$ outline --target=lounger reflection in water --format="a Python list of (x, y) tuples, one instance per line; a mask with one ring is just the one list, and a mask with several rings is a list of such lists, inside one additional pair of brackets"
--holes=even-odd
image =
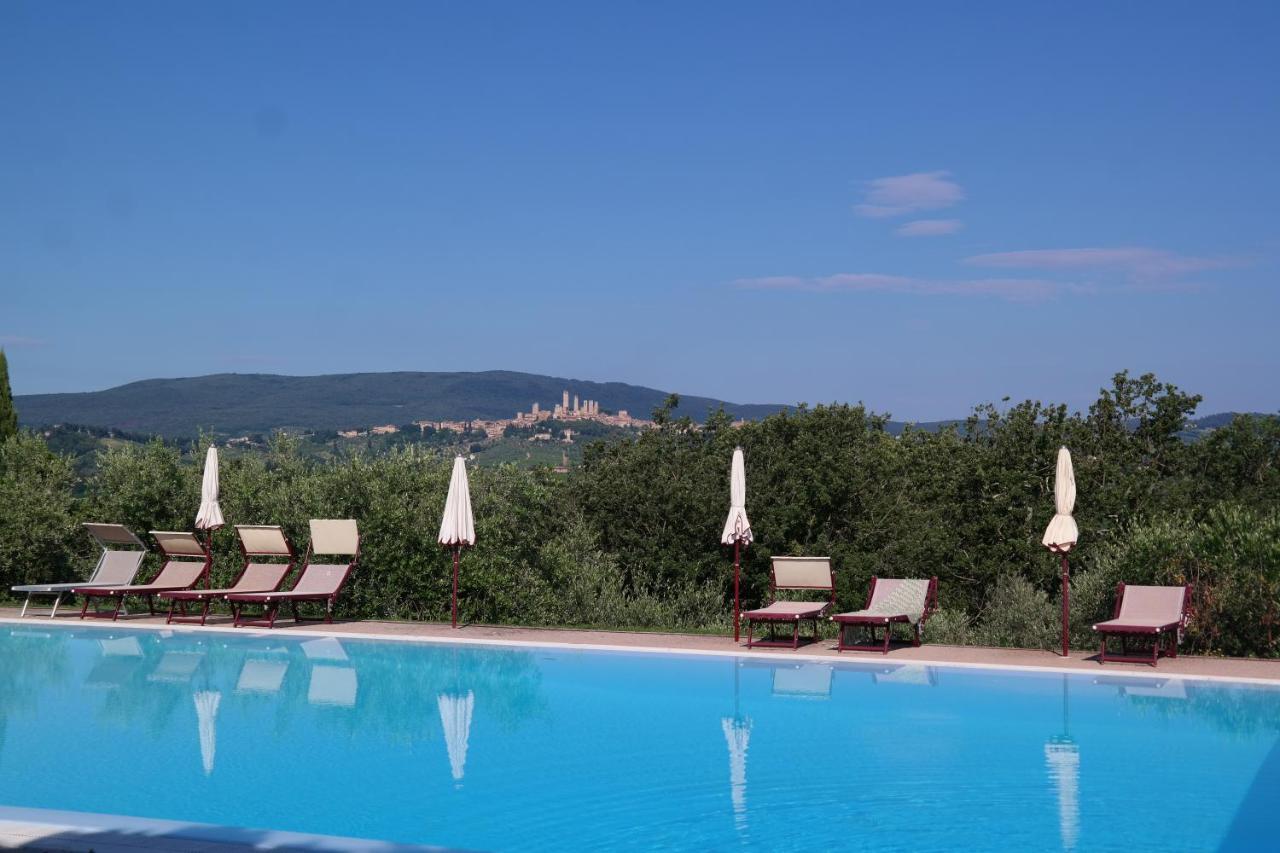
[(42, 595), (55, 597), (50, 616), (54, 617), (64, 597), (78, 588), (93, 586), (118, 586), (132, 584), (147, 552), (146, 546), (131, 530), (120, 524), (84, 523), (84, 527), (101, 549), (96, 565), (88, 580), (66, 583), (37, 584), (14, 586), (11, 591), (27, 594), (20, 616), (25, 616), (33, 596)]
[(242, 665), (235, 689), (237, 693), (275, 694), (279, 692), (289, 667), (289, 661), (278, 659), (247, 658)]
[(127, 636), (96, 641), (101, 656), (88, 673), (84, 682), (86, 686), (114, 688), (123, 685), (136, 673), (145, 660), (145, 656), (137, 637)]
[(787, 665), (780, 665), (773, 668), (772, 691), (774, 695), (814, 699), (825, 699), (830, 697), (832, 684), (833, 668), (826, 664), (804, 664), (795, 666)]
[[(269, 592), (278, 590), (294, 566), (295, 552), (281, 527), (273, 525), (235, 525), (244, 565), (230, 587), (219, 589), (195, 589), (161, 593), (160, 597), (171, 601), (167, 623), (180, 622), (197, 622), (205, 625), (211, 604), (231, 594)], [(187, 608), (189, 604), (200, 605), (199, 615), (188, 615)]]
[(153, 682), (189, 683), (206, 655), (203, 651), (167, 651), (162, 656), (155, 668), (148, 676), (147, 680)]
[[(311, 537), (301, 574), (291, 590), (285, 591), (250, 593), (228, 593), (225, 598), (231, 603), (235, 626), (250, 625), (273, 627), (280, 605), (288, 603), (296, 621), (303, 621), (298, 611), (298, 604), (311, 602), (323, 604), (325, 608), (324, 621), (331, 623), (333, 610), (339, 594), (345, 585), (358, 560), (359, 535), (356, 521), (348, 519), (336, 520), (314, 520), (310, 522)], [(320, 555), (347, 557), (345, 563), (313, 563), (313, 558)], [(263, 613), (257, 619), (244, 613), (244, 605), (262, 605)]]
[(312, 664), (308, 693), (308, 702), (312, 704), (351, 707), (355, 705), (358, 688), (357, 672), (349, 664), (349, 658), (341, 642), (337, 638), (327, 637), (304, 642), (300, 645), (304, 655)]
[[(127, 597), (143, 597), (147, 599), (149, 613), (154, 614), (154, 597), (161, 593), (189, 589), (208, 574), (212, 560), (211, 555), (205, 544), (192, 533), (184, 532), (150, 531), (165, 562), (160, 571), (150, 583), (106, 586), (79, 586), (73, 591), (85, 598), (80, 618), (90, 616), (117, 619)], [(114, 610), (89, 614), (89, 604), (96, 604), (100, 598), (115, 601)]]

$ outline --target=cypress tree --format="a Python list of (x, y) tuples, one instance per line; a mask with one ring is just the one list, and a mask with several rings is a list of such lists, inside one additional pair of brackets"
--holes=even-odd
[(13, 403), (12, 394), (9, 380), (7, 360), (4, 350), (0, 347), (0, 440), (3, 440), (17, 433), (18, 427), (17, 413)]

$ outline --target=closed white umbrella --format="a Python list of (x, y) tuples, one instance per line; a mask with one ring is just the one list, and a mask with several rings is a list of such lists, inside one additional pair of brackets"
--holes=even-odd
[[(222, 527), (225, 523), (219, 503), (219, 463), (216, 448), (211, 445), (207, 450), (201, 490), (201, 503), (195, 522), (195, 529), (206, 531), (206, 545), (211, 550), (212, 531)], [(205, 574), (206, 588), (211, 582), (208, 570)]]
[(461, 547), (474, 545), (476, 539), (469, 490), (469, 485), (464, 458), (459, 455), (455, 459), (438, 538), (439, 544), (453, 548), (452, 615), (452, 627), (457, 628), (457, 594), (460, 553)]
[(752, 541), (753, 536), (745, 508), (746, 494), (745, 463), (741, 447), (736, 447), (732, 457), (730, 483), (730, 509), (722, 533), (722, 544), (734, 546), (734, 630), (735, 644), (740, 638), (740, 604), (739, 587), (740, 565), (740, 547)]
[(1060, 556), (1062, 571), (1062, 654), (1065, 658), (1069, 653), (1069, 564), (1068, 553), (1075, 545), (1078, 539), (1078, 528), (1073, 516), (1076, 494), (1076, 488), (1073, 467), (1069, 450), (1064, 446), (1059, 448), (1055, 477), (1055, 513), (1042, 538), (1042, 544), (1052, 552)]
[(197, 716), (201, 756), (203, 769), (206, 776), (210, 775), (214, 767), (216, 751), (216, 717), (222, 694), (216, 691), (201, 691), (194, 694), (194, 703)]
[(225, 524), (219, 501), (219, 486), (218, 455), (215, 447), (210, 446), (207, 451), (201, 491), (201, 502), (195, 523), (196, 529), (210, 531), (220, 528)]
[(453, 779), (456, 785), (460, 785), (464, 777), (470, 729), (474, 708), (474, 694), (468, 690), (465, 695), (454, 693), (440, 693), (437, 698), (440, 716)]

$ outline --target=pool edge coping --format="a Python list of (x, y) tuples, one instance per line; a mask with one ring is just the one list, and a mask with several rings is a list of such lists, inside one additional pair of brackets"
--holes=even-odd
[[(746, 650), (692, 649), (658, 645), (638, 646), (541, 640), (455, 637), (446, 637), (298, 628), (278, 631), (238, 628), (220, 625), (195, 626), (146, 623), (59, 622), (51, 620), (43, 624), (56, 629), (75, 627), (105, 630), (145, 630), (196, 635), (207, 632), (248, 637), (290, 637), (329, 638), (443, 645), (467, 645), (489, 647), (600, 651), (614, 653), (653, 654), (824, 663), (831, 665), (843, 663), (882, 663), (886, 665), (1059, 674), (1115, 676), (1267, 686), (1280, 689), (1280, 678), (1161, 672), (1154, 667), (1149, 670), (1106, 670), (1100, 663), (1096, 667), (1060, 666), (923, 659), (834, 658), (829, 655), (809, 654), (802, 651), (779, 652)], [(0, 616), (0, 625), (34, 626), (29, 619)]]

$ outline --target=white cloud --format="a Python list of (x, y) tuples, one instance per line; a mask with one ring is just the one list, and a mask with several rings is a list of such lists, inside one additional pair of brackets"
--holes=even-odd
[(0, 335), (0, 346), (4, 346), (16, 348), (43, 346), (44, 341), (39, 339), (24, 336), (4, 335)]
[(740, 279), (734, 282), (735, 286), (745, 289), (811, 292), (818, 293), (847, 292), (886, 292), (916, 295), (971, 296), (997, 298), (1013, 301), (1036, 301), (1054, 296), (1063, 286), (1059, 283), (1036, 279), (1006, 279), (996, 278), (951, 280), (919, 278), (872, 273), (842, 273), (819, 277), (781, 276)]
[(898, 236), (906, 237), (937, 236), (952, 234), (960, 230), (963, 226), (962, 221), (955, 219), (923, 219), (908, 222), (896, 229), (894, 233)]
[(1032, 269), (1062, 271), (1095, 270), (1119, 272), (1133, 282), (1151, 282), (1214, 269), (1222, 269), (1241, 265), (1241, 259), (1186, 256), (1165, 250), (1142, 247), (1120, 247), (1116, 248), (1088, 248), (1029, 250), (984, 254), (966, 258), (965, 263), (975, 266), (1004, 269)]
[(870, 181), (863, 203), (853, 206), (856, 214), (870, 218), (887, 218), (949, 207), (965, 198), (962, 187), (950, 179), (948, 171), (934, 171), (880, 178)]

